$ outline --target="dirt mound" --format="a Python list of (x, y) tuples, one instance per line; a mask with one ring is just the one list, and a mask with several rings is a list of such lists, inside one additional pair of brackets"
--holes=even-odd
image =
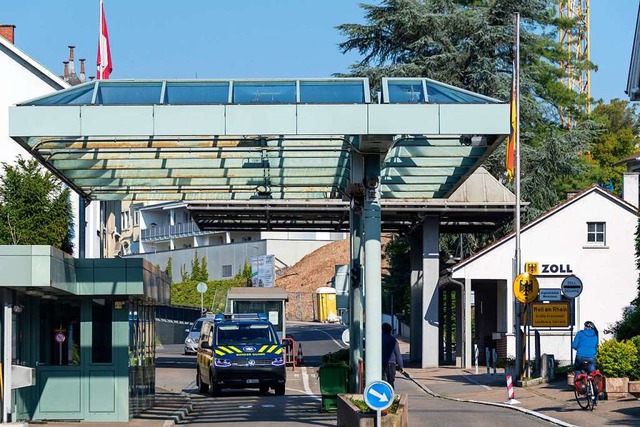
[(330, 282), (335, 273), (335, 266), (340, 265), (349, 264), (350, 252), (349, 238), (343, 240), (332, 242), (303, 257), (300, 261), (290, 268), (281, 276), (276, 279), (276, 286), (284, 288), (289, 292), (315, 292), (319, 287), (326, 286), (330, 286)]

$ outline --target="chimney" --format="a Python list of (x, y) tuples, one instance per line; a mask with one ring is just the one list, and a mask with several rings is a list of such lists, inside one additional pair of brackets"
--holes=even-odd
[(75, 74), (74, 55), (74, 50), (75, 46), (71, 45), (69, 45), (69, 71), (68, 75), (70, 76)]
[(63, 77), (64, 81), (68, 81), (69, 75), (69, 61), (63, 61), (64, 66), (64, 70)]
[(80, 61), (80, 76), (80, 78), (79, 76), (81, 82), (85, 82), (86, 81), (85, 64), (85, 59), (83, 58), (78, 60)]
[(627, 202), (637, 208), (639, 207), (640, 203), (640, 186), (639, 174), (636, 172), (623, 172), (622, 198)]
[(0, 36), (5, 38), (6, 39), (12, 44), (14, 44), (15, 25), (7, 24), (0, 24)]

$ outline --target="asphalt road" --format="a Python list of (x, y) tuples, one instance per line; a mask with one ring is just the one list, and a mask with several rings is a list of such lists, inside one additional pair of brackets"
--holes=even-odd
[[(294, 371), (287, 369), (287, 383), (285, 396), (274, 396), (272, 389), (268, 395), (262, 395), (256, 390), (224, 390), (222, 396), (214, 398), (197, 392), (195, 385), (195, 356), (184, 356), (182, 345), (166, 346), (158, 351), (156, 385), (175, 392), (183, 392), (189, 395), (194, 403), (194, 410), (181, 424), (193, 426), (204, 426), (213, 423), (220, 426), (250, 425), (255, 426), (336, 426), (336, 415), (320, 413), (320, 388), (316, 372), (320, 364), (320, 355), (346, 347), (340, 337), (345, 326), (314, 323), (292, 322), (287, 324), (288, 332), (302, 345), (305, 364)], [(506, 425), (549, 426), (547, 422), (512, 410), (476, 404), (446, 400), (430, 396), (409, 379), (399, 376), (396, 381), (396, 392), (409, 394), (410, 426), (460, 426), (464, 425), (487, 426)]]

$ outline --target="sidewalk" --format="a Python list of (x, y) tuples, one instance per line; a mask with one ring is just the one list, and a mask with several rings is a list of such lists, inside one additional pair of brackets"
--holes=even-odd
[[(515, 398), (520, 404), (507, 404), (508, 397), (505, 374), (500, 369), (496, 375), (487, 374), (485, 369), (476, 374), (474, 369), (469, 370), (453, 367), (423, 368), (409, 363), (405, 367), (405, 371), (411, 379), (428, 393), (436, 397), (476, 402), (482, 404), (507, 407), (516, 410), (523, 411), (552, 422), (557, 425), (569, 426), (640, 425), (640, 401), (632, 396), (625, 399), (601, 401), (592, 413), (579, 408), (572, 390), (567, 384), (566, 377), (560, 377), (552, 383), (543, 383), (515, 388)], [(408, 343), (399, 338), (401, 351), (408, 359)]]

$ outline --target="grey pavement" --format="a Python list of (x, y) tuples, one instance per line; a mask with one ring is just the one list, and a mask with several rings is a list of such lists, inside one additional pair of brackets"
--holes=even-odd
[[(408, 364), (405, 368), (408, 378), (429, 394), (437, 398), (471, 402), (477, 404), (504, 407), (524, 412), (557, 425), (568, 426), (603, 426), (607, 425), (626, 426), (640, 426), (640, 400), (633, 397), (622, 399), (600, 401), (593, 412), (582, 410), (575, 400), (573, 391), (567, 384), (566, 377), (558, 377), (556, 381), (549, 383), (539, 383), (532, 381), (526, 386), (514, 387), (516, 404), (508, 404), (509, 399), (505, 374), (499, 370), (494, 376), (479, 368), (479, 373), (475, 374), (475, 368), (470, 370), (452, 367), (443, 367), (422, 369)], [(399, 339), (402, 355), (408, 354), (408, 343)]]
[[(422, 368), (409, 363), (405, 366), (406, 378), (397, 378), (396, 385), (399, 392), (403, 392), (411, 387), (418, 387), (429, 395), (429, 399), (442, 399), (442, 409), (446, 412), (447, 402), (469, 402), (467, 406), (469, 413), (492, 407), (500, 407), (512, 411), (524, 412), (537, 420), (563, 426), (640, 426), (640, 400), (631, 397), (623, 399), (601, 401), (593, 412), (580, 409), (574, 398), (573, 392), (567, 384), (566, 377), (551, 383), (531, 383), (526, 386), (515, 387), (515, 398), (519, 403), (509, 405), (505, 374), (501, 370), (495, 375), (488, 374), (480, 368), (478, 375), (474, 369), (463, 369), (454, 367)], [(71, 423), (53, 422), (48, 424), (53, 426), (98, 427), (114, 426), (155, 427), (168, 427), (180, 422), (198, 401), (190, 397), (188, 393), (178, 393), (175, 388), (171, 390), (165, 389), (157, 389), (156, 406), (127, 423)], [(310, 375), (310, 388), (319, 395), (319, 386), (314, 375)], [(400, 339), (401, 352), (408, 359), (408, 343)], [(409, 409), (410, 424), (418, 426), (425, 425), (423, 420), (413, 418)], [(459, 425), (455, 417), (445, 425)], [(511, 423), (496, 420), (496, 424), (508, 425)], [(419, 398), (414, 392), (408, 403), (411, 408), (411, 398)]]

